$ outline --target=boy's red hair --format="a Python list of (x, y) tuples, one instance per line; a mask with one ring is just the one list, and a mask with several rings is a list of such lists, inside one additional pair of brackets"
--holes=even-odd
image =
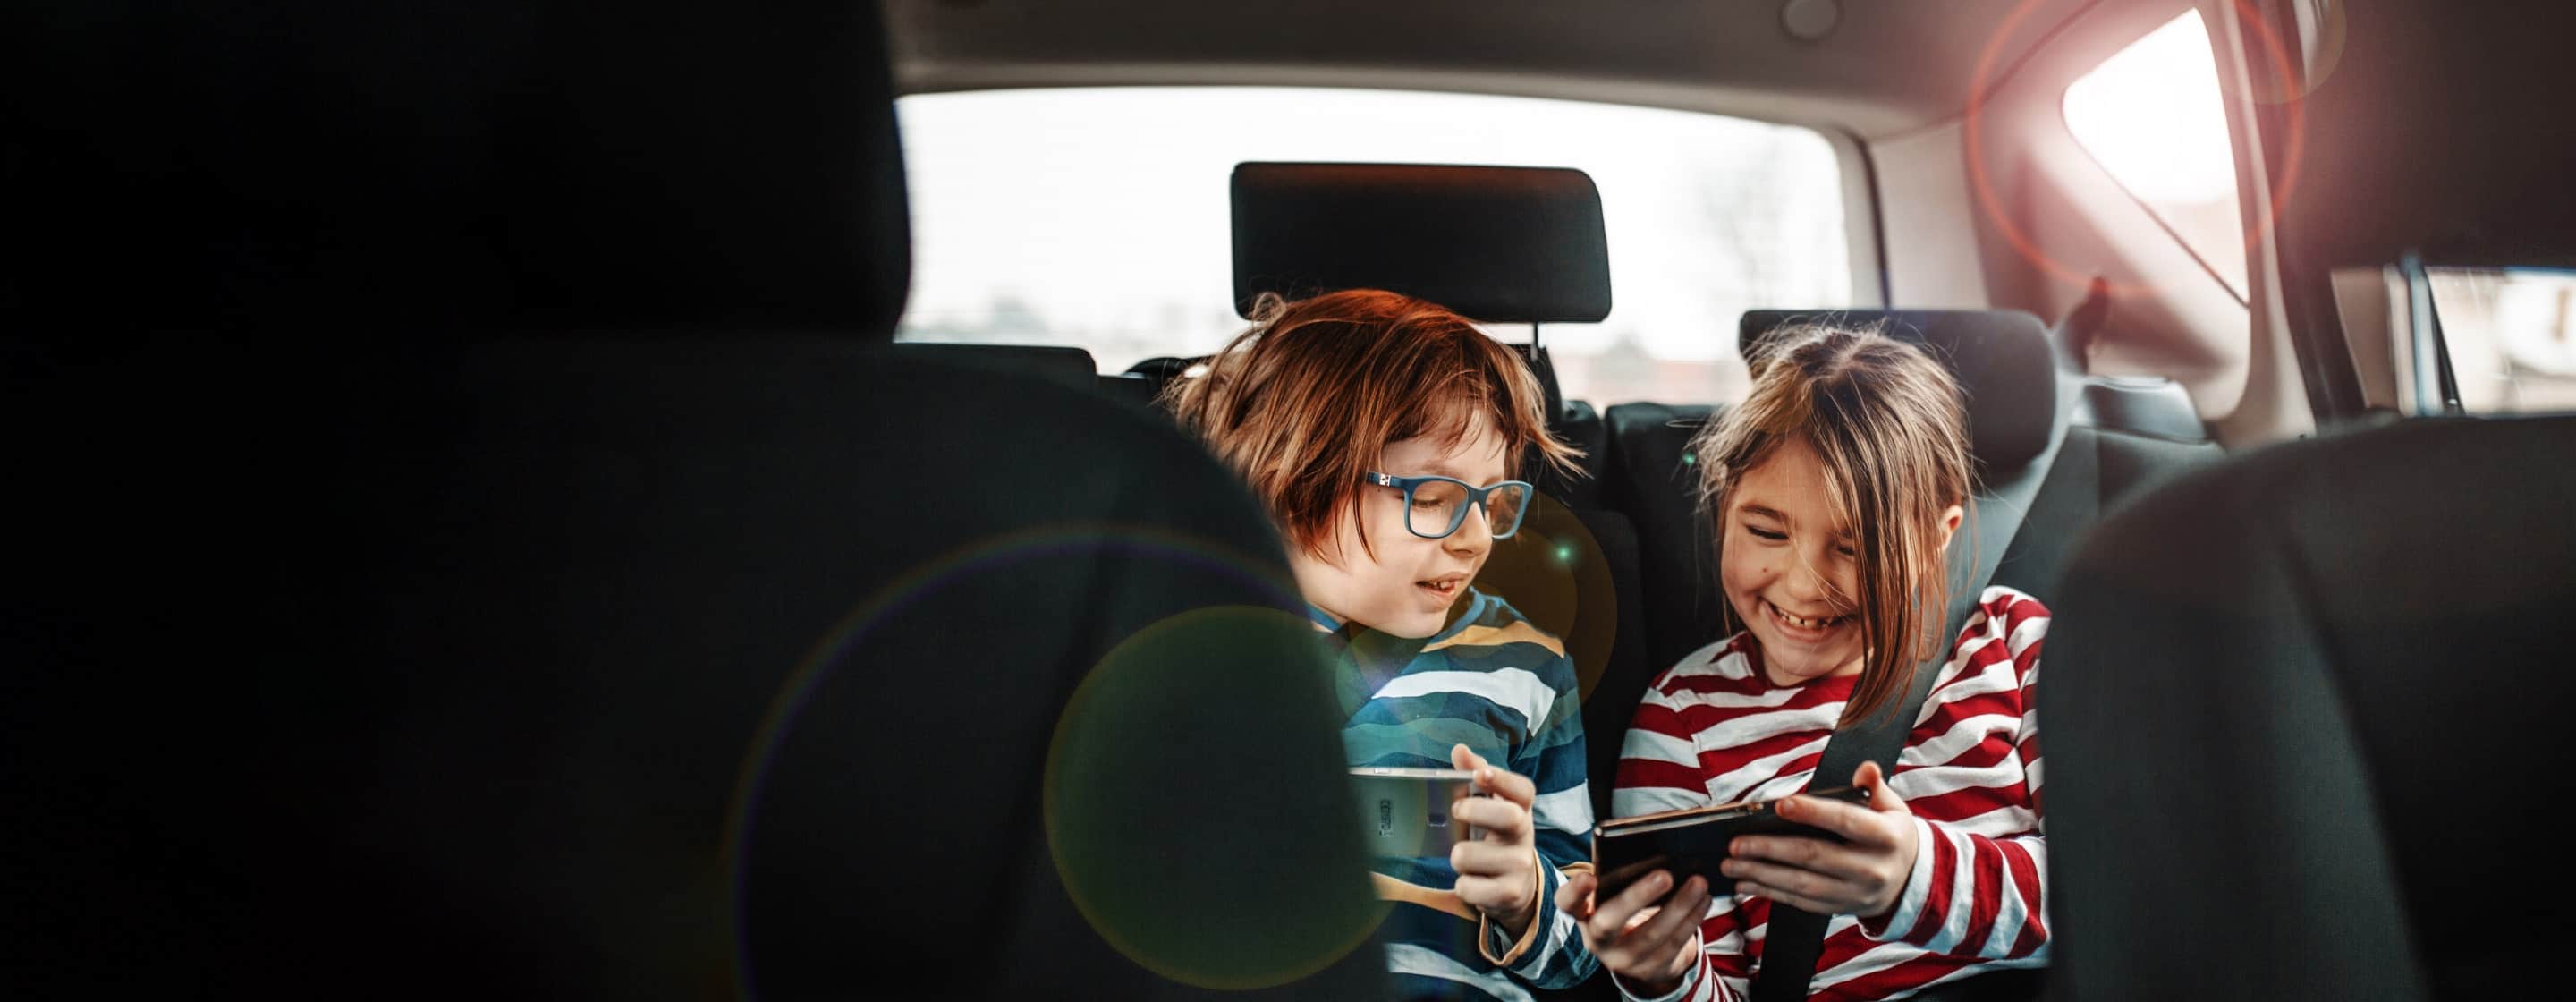
[(1444, 307), (1384, 290), (1349, 290), (1293, 301), (1266, 292), (1255, 302), (1253, 325), (1209, 359), (1203, 376), (1175, 380), (1163, 397), (1182, 425), (1199, 435), (1222, 461), (1242, 475), (1279, 522), (1291, 545), (1336, 562), (1342, 557), (1321, 550), (1334, 518), (1357, 520), (1361, 473), (1374, 469), (1389, 443), (1429, 435), (1453, 445), (1468, 435), (1474, 416), (1482, 414), (1505, 443), (1507, 471), (1532, 450), (1558, 468), (1570, 470), (1581, 452), (1549, 435), (1541, 383), (1519, 355)]

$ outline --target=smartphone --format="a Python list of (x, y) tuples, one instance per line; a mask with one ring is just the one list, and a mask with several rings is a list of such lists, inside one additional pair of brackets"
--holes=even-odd
[[(1719, 863), (1730, 856), (1732, 839), (1749, 834), (1804, 836), (1837, 843), (1847, 841), (1832, 831), (1780, 818), (1775, 799), (1737, 802), (1608, 820), (1596, 825), (1593, 845), (1598, 887), (1595, 900), (1605, 900), (1656, 869), (1670, 871), (1676, 888), (1694, 874), (1705, 878), (1712, 895), (1730, 893), (1736, 881), (1718, 870)], [(1870, 803), (1867, 788), (1839, 787), (1798, 794), (1866, 806)]]
[(1485, 795), (1477, 790), (1471, 770), (1385, 767), (1351, 767), (1348, 772), (1361, 809), (1362, 831), (1372, 856), (1446, 859), (1453, 844), (1476, 837), (1472, 827), (1454, 821), (1454, 804), (1469, 797)]

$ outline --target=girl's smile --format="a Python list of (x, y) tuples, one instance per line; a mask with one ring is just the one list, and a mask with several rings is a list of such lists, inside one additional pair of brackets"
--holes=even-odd
[(1866, 651), (1855, 604), (1857, 564), (1852, 535), (1832, 499), (1823, 462), (1803, 436), (1784, 439), (1764, 461), (1748, 470), (1732, 492), (1722, 528), (1727, 534), (1721, 557), (1721, 581), (1732, 608), (1762, 646), (1764, 670), (1774, 684), (1788, 685), (1823, 677), (1860, 673)]
[(1811, 643), (1821, 643), (1834, 636), (1835, 632), (1852, 624), (1854, 617), (1847, 615), (1834, 615), (1819, 613), (1804, 617), (1788, 613), (1769, 600), (1764, 598), (1761, 606), (1774, 620), (1785, 636)]

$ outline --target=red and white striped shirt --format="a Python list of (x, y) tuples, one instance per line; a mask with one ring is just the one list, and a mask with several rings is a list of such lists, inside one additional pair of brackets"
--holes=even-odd
[[(2040, 758), (2031, 694), (2049, 613), (2037, 600), (2000, 585), (1985, 590), (1941, 670), (1887, 782), (1916, 817), (1917, 854), (1907, 886), (1892, 912), (1867, 922), (1849, 914), (1831, 917), (1810, 990), (1811, 999), (1888, 1000), (1983, 970), (2039, 966), (2047, 961)], [(1624, 743), (1613, 798), (1613, 814), (1625, 816), (1753, 798), (1774, 798), (1805, 790), (1857, 677), (1831, 677), (1787, 688), (1770, 684), (1760, 670), (1758, 643), (1741, 633), (1690, 655), (1657, 679), (1642, 701)], [(1705, 952), (1670, 999), (1721, 1000), (1744, 998), (1761, 959), (1770, 901), (1718, 896), (1701, 926)]]

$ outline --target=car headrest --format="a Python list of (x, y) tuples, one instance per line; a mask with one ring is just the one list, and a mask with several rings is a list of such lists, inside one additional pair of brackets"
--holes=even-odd
[(87, 329), (235, 330), (351, 338), (403, 332), (498, 330), (779, 330), (889, 337), (909, 279), (908, 231), (883, 26), (875, 2), (804, 0), (744, 7), (692, 2), (350, 5), (319, 0), (284, 0), (254, 8), (174, 4), (44, 23), (14, 70), (49, 85), (23, 89), (28, 143), (10, 166), (12, 189), (44, 193), (4, 239), (16, 309)]
[(1078, 387), (1096, 386), (1099, 374), (1093, 356), (1084, 348), (1068, 346), (921, 342), (898, 343), (897, 350), (918, 356), (938, 358), (965, 366), (1028, 373)]
[[(2576, 261), (2576, 199), (2567, 198), (2565, 179), (2576, 158), (2576, 117), (2528, 114), (2528, 98), (2564, 85), (2562, 40), (2576, 27), (2576, 10), (2562, 4), (2439, 5), (2342, 3), (2331, 33), (2297, 25), (2312, 8), (2276, 8), (2249, 30), (2249, 45), (2300, 50), (2311, 46), (2370, 57), (2340, 59), (2325, 51), (2301, 54), (2318, 78), (2291, 91), (2277, 71), (2255, 70), (2265, 81), (2254, 84), (2264, 102), (2297, 109), (2297, 122), (2266, 133), (2264, 156), (2284, 158), (2272, 169), (2279, 226), (2300, 293), (2330, 295), (2327, 269), (2394, 262), (2414, 250), (2429, 264), (2565, 266)], [(2364, 170), (2299, 169), (2301, 164), (2369, 164)]]
[(1924, 346), (1951, 369), (1965, 393), (1972, 454), (1989, 474), (2018, 469), (2048, 449), (2058, 418), (2056, 367), (2044, 326), (2033, 314), (2014, 310), (1753, 310), (1742, 315), (1739, 347), (1750, 361), (1755, 342), (1776, 328), (1795, 321), (1828, 322), (1852, 327), (1883, 323), (1887, 335)]
[(1350, 288), (1382, 288), (1434, 302), (1475, 320), (1503, 322), (1599, 322), (1612, 308), (1606, 240), (1599, 192), (1587, 174), (1575, 169), (1391, 164), (1245, 162), (1235, 166), (1231, 183), (1234, 291), (1238, 312), (1247, 316), (1253, 299), (1264, 291), (1295, 297)]

